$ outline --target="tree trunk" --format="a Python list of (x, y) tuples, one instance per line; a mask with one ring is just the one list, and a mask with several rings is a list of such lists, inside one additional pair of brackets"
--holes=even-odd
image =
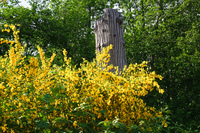
[[(95, 21), (95, 32), (96, 48), (97, 52), (101, 52), (103, 48), (108, 46), (111, 44), (113, 45), (113, 49), (109, 51), (110, 56), (110, 62), (107, 64), (113, 64), (113, 66), (118, 66), (120, 71), (122, 71), (125, 65), (127, 65), (127, 62), (125, 44), (123, 34), (123, 19), (121, 13), (114, 9), (104, 9), (104, 14), (103, 18), (99, 19), (100, 20)], [(111, 72), (115, 72), (114, 68), (113, 70), (112, 68)]]

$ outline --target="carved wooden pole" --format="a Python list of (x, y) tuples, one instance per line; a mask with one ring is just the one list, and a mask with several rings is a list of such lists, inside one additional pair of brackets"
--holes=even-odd
[[(104, 9), (104, 14), (103, 18), (100, 19), (95, 22), (95, 32), (96, 48), (97, 52), (98, 52), (102, 51), (103, 47), (106, 47), (110, 45), (111, 44), (113, 45), (113, 49), (109, 51), (110, 55), (111, 55), (109, 64), (113, 64), (115, 66), (119, 66), (119, 70), (123, 70), (124, 66), (127, 65), (127, 62), (125, 44), (123, 34), (123, 19), (121, 13), (114, 9)], [(110, 71), (112, 72), (116, 71), (114, 69)]]

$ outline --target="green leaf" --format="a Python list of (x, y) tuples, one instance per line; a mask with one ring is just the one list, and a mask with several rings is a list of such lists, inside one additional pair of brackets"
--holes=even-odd
[(41, 112), (40, 114), (39, 112), (38, 117), (42, 117), (43, 116)]
[(51, 98), (53, 97), (49, 94), (45, 94), (43, 98), (43, 99), (45, 102), (50, 103), (54, 101), (55, 100)]
[(49, 129), (49, 122), (41, 120), (42, 121), (36, 121), (36, 127), (39, 129), (44, 127), (45, 129)]
[(44, 133), (50, 133), (50, 129), (47, 129), (47, 131), (46, 129)]
[(110, 126), (111, 124), (111, 122), (109, 121), (101, 121), (103, 122), (99, 122), (98, 125), (102, 125), (102, 124), (106, 127)]
[(106, 110), (102, 110), (98, 112), (105, 114), (103, 113), (106, 113)]
[(47, 121), (47, 117), (43, 117), (42, 119), (43, 121)]

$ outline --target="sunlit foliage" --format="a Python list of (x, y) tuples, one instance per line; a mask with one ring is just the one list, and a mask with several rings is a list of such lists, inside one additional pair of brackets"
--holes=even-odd
[[(102, 130), (102, 127), (98, 126), (98, 122), (118, 119), (116, 120), (127, 126), (139, 123), (142, 125), (140, 120), (143, 119), (148, 121), (149, 120), (156, 117), (162, 117), (162, 113), (156, 110), (152, 107), (147, 107), (146, 105), (140, 97), (146, 95), (155, 88), (162, 94), (164, 91), (160, 87), (156, 81), (157, 78), (162, 80), (162, 77), (152, 72), (148, 72), (147, 63), (146, 61), (141, 64), (131, 64), (122, 72), (118, 73), (117, 67), (115, 74), (108, 71), (114, 67), (106, 64), (109, 62), (109, 51), (112, 47), (112, 45), (104, 49), (101, 53), (97, 53), (97, 58), (90, 62), (84, 59), (80, 68), (75, 68), (70, 65), (71, 59), (67, 57), (67, 51), (63, 50), (65, 65), (59, 67), (52, 63), (53, 59), (57, 55), (53, 54), (50, 59), (46, 59), (43, 50), (39, 47), (37, 47), (41, 58), (31, 57), (28, 63), (23, 60), (27, 57), (23, 56), (24, 48), (18, 41), (19, 37), (14, 25), (4, 25), (5, 29), (3, 32), (9, 32), (12, 30), (14, 36), (14, 40), (5, 40), (1, 38), (0, 44), (5, 43), (10, 44), (10, 49), (5, 57), (0, 57), (0, 132), (46, 132), (66, 131), (70, 130), (75, 132), (80, 131), (85, 131), (85, 129), (92, 129), (94, 132)], [(164, 120), (163, 122), (163, 126), (167, 126)], [(102, 64), (103, 70), (98, 64)], [(87, 126), (82, 126), (85, 122)]]

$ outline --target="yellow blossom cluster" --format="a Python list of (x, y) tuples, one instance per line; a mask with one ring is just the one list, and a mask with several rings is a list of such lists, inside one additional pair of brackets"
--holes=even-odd
[[(18, 42), (19, 38), (18, 33), (21, 31), (17, 30), (16, 29), (15, 25), (11, 24), (11, 25), (6, 24), (4, 25), (5, 29), (2, 29), (2, 32), (8, 32), (8, 33), (12, 31), (13, 32), (14, 40), (14, 41), (9, 40), (5, 40), (2, 38), (0, 38), (0, 44), (7, 43), (5, 44), (10, 44), (12, 46), (15, 42), (18, 43), (20, 42)], [(16, 26), (21, 26), (19, 24)]]
[[(79, 123), (88, 123), (96, 120), (100, 121), (109, 120), (114, 120), (117, 116), (118, 120), (126, 125), (133, 125), (137, 123), (142, 119), (148, 120), (154, 117), (162, 117), (162, 112), (157, 112), (155, 108), (146, 106), (146, 105), (140, 97), (146, 95), (155, 88), (158, 89), (159, 93), (164, 93), (156, 81), (156, 77), (162, 81), (162, 77), (152, 72), (148, 72), (146, 61), (141, 64), (130, 64), (129, 67), (125, 67), (122, 72), (118, 73), (118, 68), (115, 67), (116, 72), (114, 73), (109, 72), (113, 67), (112, 65), (108, 65), (109, 59), (109, 50), (113, 48), (111, 44), (100, 53), (97, 53), (97, 58), (90, 62), (84, 59), (80, 68), (71, 67), (70, 63), (71, 59), (66, 56), (66, 49), (63, 52), (65, 63), (66, 64), (61, 67), (51, 64), (56, 55), (54, 53), (50, 59), (46, 59), (43, 50), (39, 47), (37, 47), (40, 55), (40, 60), (35, 57), (31, 57), (29, 63), (25, 63), (23, 53), (25, 47), (19, 43), (18, 30), (16, 33), (14, 25), (3, 25), (8, 29), (2, 30), (9, 32), (9, 29), (13, 30), (14, 37), (16, 38), (11, 43), (2, 39), (0, 43), (8, 43), (11, 45), (15, 44), (4, 57), (0, 57), (0, 132), (31, 132), (46, 128), (52, 131), (56, 127), (60, 129), (67, 130), (73, 127), (78, 130), (79, 126)], [(79, 115), (77, 116), (72, 112), (82, 110), (88, 113), (87, 115)], [(93, 129), (98, 130), (102, 129), (93, 124)], [(61, 118), (72, 122), (61, 121)], [(38, 62), (42, 62), (40, 67)], [(88, 115), (89, 114), (94, 114), (94, 116)], [(89, 108), (85, 108), (87, 104)], [(58, 117), (60, 121), (58, 122)]]

